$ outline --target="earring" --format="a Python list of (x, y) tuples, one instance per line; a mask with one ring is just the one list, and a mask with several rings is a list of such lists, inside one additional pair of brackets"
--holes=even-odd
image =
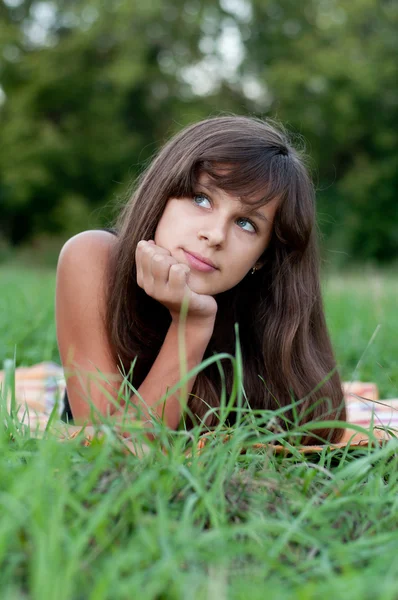
[(251, 276), (252, 274), (253, 276), (256, 271), (257, 270), (255, 266), (251, 269)]

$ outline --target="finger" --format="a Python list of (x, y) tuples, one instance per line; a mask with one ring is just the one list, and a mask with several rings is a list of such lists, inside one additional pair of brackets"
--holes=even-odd
[(142, 271), (142, 275), (144, 283), (148, 283), (153, 282), (152, 263), (155, 254), (151, 245), (146, 242), (143, 246), (141, 246), (140, 258)]
[(151, 271), (153, 278), (155, 282), (163, 285), (167, 284), (169, 277), (169, 270), (173, 265), (178, 264), (177, 260), (170, 256), (166, 256), (161, 254), (155, 254), (152, 256), (151, 267)]
[(145, 240), (140, 240), (137, 245), (136, 252), (137, 279), (138, 285), (142, 285), (142, 279), (149, 275), (152, 276), (151, 271), (151, 264), (152, 258), (154, 254), (154, 247)]
[(145, 243), (145, 241), (140, 241), (137, 245), (135, 253), (135, 259), (137, 275), (137, 282), (140, 287), (144, 286), (143, 285), (143, 267), (142, 263), (143, 255), (143, 250)]
[(151, 263), (153, 255), (153, 246), (149, 244), (146, 240), (140, 240), (137, 245), (136, 250), (136, 257), (137, 279), (137, 283), (142, 287), (144, 287), (143, 283), (145, 278), (148, 282), (148, 277), (152, 278), (151, 267)]
[(170, 256), (171, 252), (165, 248), (161, 246), (156, 245), (156, 243), (152, 240), (142, 240), (138, 243), (144, 242), (144, 246), (146, 245), (160, 253), (163, 254)]
[(148, 284), (148, 282), (153, 280), (151, 269), (151, 263), (154, 251), (153, 250), (153, 246), (145, 240), (140, 240), (137, 245), (136, 250), (136, 256), (137, 282), (139, 286), (145, 289), (145, 280)]
[[(167, 284), (168, 274), (168, 267), (177, 261), (172, 257), (170, 252), (164, 248), (156, 245), (153, 240), (140, 240), (137, 245), (136, 252), (137, 284), (144, 289), (145, 289), (148, 284), (152, 285), (157, 277), (160, 277), (160, 280)], [(154, 261), (155, 256), (171, 259), (169, 265), (167, 266), (158, 258)]]
[(171, 292), (180, 292), (184, 289), (187, 284), (187, 279), (190, 272), (190, 268), (186, 265), (181, 263), (171, 265), (169, 272), (168, 284)]
[[(167, 282), (168, 274), (168, 267), (178, 261), (172, 257), (170, 252), (166, 249), (156, 245), (152, 240), (150, 240), (143, 245), (143, 258), (142, 262), (143, 266), (143, 276), (147, 275), (154, 279), (158, 277), (164, 282)], [(162, 258), (167, 259), (169, 262), (164, 263)]]

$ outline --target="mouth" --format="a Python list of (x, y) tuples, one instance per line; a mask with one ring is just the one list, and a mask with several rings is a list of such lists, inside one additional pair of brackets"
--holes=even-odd
[(190, 266), (195, 269), (204, 272), (209, 272), (217, 270), (217, 268), (211, 260), (201, 256), (195, 253), (188, 252), (184, 250), (184, 253), (188, 261)]

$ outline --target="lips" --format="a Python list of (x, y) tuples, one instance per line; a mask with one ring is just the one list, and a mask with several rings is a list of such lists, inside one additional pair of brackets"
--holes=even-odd
[(214, 263), (214, 262), (207, 258), (202, 256), (202, 255), (189, 251), (184, 251), (186, 252), (195, 258), (208, 265), (209, 265), (215, 269), (217, 269), (217, 267)]

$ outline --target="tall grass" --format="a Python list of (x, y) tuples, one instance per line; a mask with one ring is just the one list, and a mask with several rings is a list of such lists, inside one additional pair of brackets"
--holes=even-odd
[[(200, 430), (170, 432), (157, 422), (157, 442), (149, 443), (142, 429), (126, 422), (136, 443), (146, 443), (147, 451), (139, 456), (129, 453), (105, 419), (100, 434), (88, 448), (77, 439), (61, 443), (54, 431), (37, 440), (8, 413), (3, 394), (1, 405), (0, 446), (0, 589), (1, 599), (23, 598), (69, 600), (136, 599), (288, 599), (316, 600), (320, 598), (391, 599), (397, 598), (396, 517), (398, 505), (397, 442), (394, 438), (386, 446), (351, 450), (326, 449), (312, 455), (301, 455), (294, 446), (296, 429), (281, 435), (272, 413), (250, 414), (241, 403), (241, 424), (227, 440), (220, 428), (199, 453), (195, 451)], [(355, 376), (380, 372), (372, 365), (375, 358), (385, 366), (386, 376), (376, 380), (390, 395), (396, 394), (394, 365), (389, 353), (397, 350), (387, 333), (382, 337), (384, 323), (391, 328), (396, 318), (392, 304), (397, 282), (381, 280), (380, 315), (376, 315), (371, 295), (367, 301), (351, 279), (344, 284), (332, 280), (325, 286), (328, 319), (341, 368), (351, 376), (374, 331), (374, 319), (382, 321), (379, 333), (363, 357)], [(2, 277), (0, 322), (3, 359), (16, 355), (18, 364), (29, 364), (46, 359), (58, 360), (53, 321), (54, 273), (11, 273), (3, 270)], [(271, 445), (256, 450), (255, 443), (282, 443), (291, 450), (287, 455), (275, 455)], [(235, 356), (236, 392), (242, 393), (238, 352)], [(379, 355), (372, 355), (378, 343)], [(355, 293), (358, 301), (349, 304)], [(229, 407), (225, 398), (225, 415)]]

